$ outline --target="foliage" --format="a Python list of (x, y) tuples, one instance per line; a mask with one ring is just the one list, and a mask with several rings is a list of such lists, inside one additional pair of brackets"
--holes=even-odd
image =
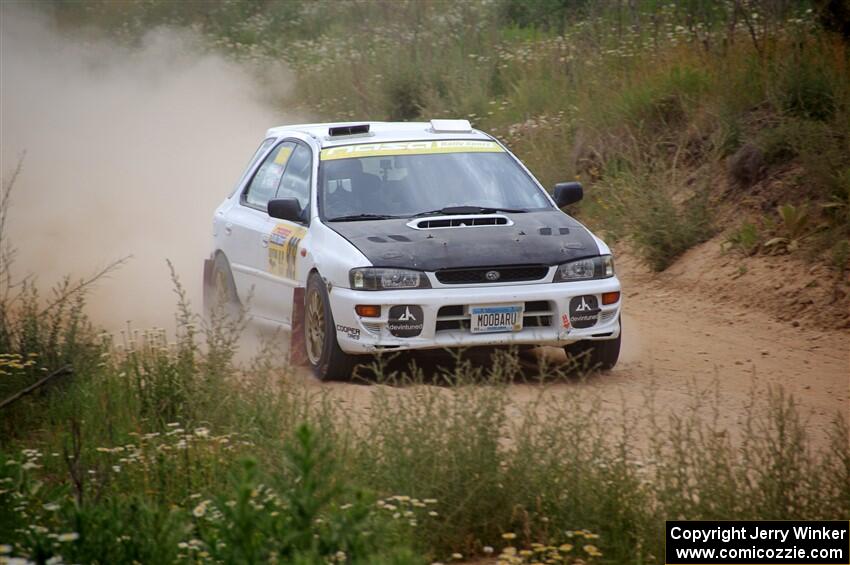
[(749, 256), (757, 253), (762, 243), (760, 234), (757, 226), (753, 223), (748, 221), (743, 221), (740, 226), (728, 235), (726, 241), (726, 246), (740, 252), (745, 256)]
[(784, 251), (789, 252), (797, 250), (803, 240), (811, 235), (814, 229), (812, 225), (812, 216), (807, 205), (795, 206), (791, 204), (784, 204), (777, 208), (780, 220), (778, 227), (778, 235), (764, 242), (764, 248), (774, 251)]
[[(353, 419), (349, 408), (286, 377), (287, 369), (273, 363), (282, 356), (270, 349), (249, 368), (216, 371), (222, 378), (209, 378), (201, 331), (164, 348), (107, 343), (98, 363), (83, 370), (61, 392), (51, 391), (28, 402), (28, 419), (16, 410), (0, 412), (6, 434), (0, 449), (0, 506), (0, 541), (11, 546), (12, 555), (40, 561), (60, 556), (67, 562), (292, 562), (417, 563), (460, 556), (497, 555), (510, 562), (531, 562), (534, 555), (558, 555), (570, 563), (650, 561), (662, 551), (660, 528), (665, 516), (684, 515), (694, 519), (817, 519), (841, 514), (847, 503), (846, 421), (838, 416), (828, 450), (814, 451), (793, 399), (780, 389), (754, 395), (749, 419), (737, 440), (710, 415), (720, 404), (705, 403), (705, 391), (695, 391), (685, 416), (660, 416), (650, 394), (640, 411), (624, 411), (615, 431), (601, 409), (602, 398), (552, 397), (544, 389), (523, 407), (510, 403), (504, 387), (529, 375), (510, 351), (497, 354), (487, 366), (460, 357), (431, 376), (415, 366), (392, 370), (380, 359), (374, 368), (376, 381), (392, 385), (375, 388), (369, 410)], [(169, 407), (174, 421), (163, 421), (144, 404), (159, 378), (194, 391)], [(542, 364), (530, 378), (563, 380), (567, 368)], [(141, 382), (129, 377), (128, 367), (148, 367)], [(652, 441), (642, 445), (635, 430), (645, 430)]]

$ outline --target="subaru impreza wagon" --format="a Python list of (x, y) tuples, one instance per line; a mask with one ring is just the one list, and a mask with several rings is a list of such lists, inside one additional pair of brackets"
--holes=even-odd
[(213, 248), (204, 270), (205, 300), (217, 296), (246, 309), (250, 317), (275, 323), (291, 331), (294, 357), (302, 353), (320, 379), (347, 378), (357, 364), (382, 351), (509, 345), (544, 345), (564, 347), (570, 355), (582, 354), (601, 370), (611, 369), (618, 361), (621, 339), (621, 289), (608, 245), (560, 209), (583, 198), (582, 186), (574, 182), (556, 184), (551, 195), (502, 143), (463, 120), (436, 120), (420, 123), (349, 123), (294, 125), (270, 129), (232, 194), (216, 209), (213, 219)]

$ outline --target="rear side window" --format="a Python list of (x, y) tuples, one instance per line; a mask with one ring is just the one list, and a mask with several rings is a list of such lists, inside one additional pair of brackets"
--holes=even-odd
[(241, 176), (238, 182), (230, 194), (230, 197), (241, 186), (252, 169), (258, 160), (268, 149), (274, 142), (276, 138), (267, 138), (260, 145), (251, 158), (250, 162)]
[(296, 145), (291, 142), (284, 142), (271, 151), (255, 174), (248, 187), (244, 197), (245, 204), (265, 210), (269, 200), (274, 198), (288, 162)]

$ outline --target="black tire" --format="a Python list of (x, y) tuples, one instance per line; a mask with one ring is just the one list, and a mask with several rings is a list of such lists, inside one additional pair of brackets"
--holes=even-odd
[(349, 380), (357, 363), (357, 357), (347, 354), (340, 349), (337, 339), (335, 325), (329, 302), (328, 292), (325, 284), (316, 272), (309, 276), (305, 294), (305, 305), (303, 329), (306, 358), (316, 376), (322, 381), (341, 380)]
[(223, 253), (216, 253), (211, 270), (210, 279), (204, 288), (204, 311), (210, 316), (216, 308), (223, 308), (223, 312), (232, 318), (236, 318), (240, 315), (242, 308), (236, 289), (229, 263)]
[(606, 340), (589, 340), (581, 341), (565, 346), (564, 348), (569, 359), (573, 360), (580, 369), (589, 370), (610, 371), (617, 363), (621, 347), (622, 329), (622, 321), (620, 321), (620, 332), (617, 338)]

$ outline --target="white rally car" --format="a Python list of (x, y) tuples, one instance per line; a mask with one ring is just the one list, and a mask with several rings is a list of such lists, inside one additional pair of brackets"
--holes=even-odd
[(301, 351), (321, 379), (348, 378), (356, 364), (381, 351), (504, 345), (557, 345), (572, 355), (582, 353), (603, 370), (614, 366), (619, 354), (621, 293), (609, 247), (581, 224), (558, 209), (582, 198), (579, 183), (558, 183), (551, 197), (519, 160), (492, 136), (472, 128), (467, 120), (433, 120), (429, 123), (354, 123), (295, 125), (270, 129), (233, 193), (215, 211), (213, 222), (213, 252), (205, 264), (205, 297), (224, 296), (230, 303), (244, 305), (252, 318), (272, 322), (290, 330), (296, 357)]

